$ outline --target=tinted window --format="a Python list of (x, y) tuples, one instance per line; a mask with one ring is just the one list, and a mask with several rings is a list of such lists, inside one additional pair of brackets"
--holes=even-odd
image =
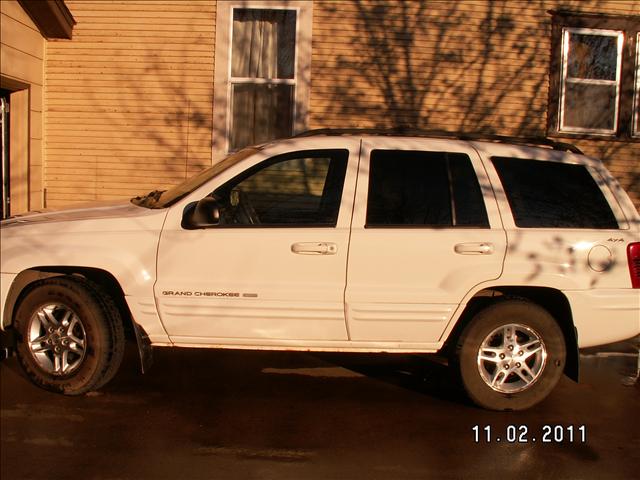
[(371, 153), (367, 218), (367, 226), (389, 226), (416, 225), (440, 227), (488, 227), (489, 225), (481, 191), (468, 155), (458, 153), (406, 151), (376, 150)]
[(303, 225), (336, 226), (348, 157), (348, 150), (323, 150), (321, 151), (306, 151), (278, 156), (261, 163), (215, 190), (213, 194), (220, 209), (220, 225)]
[(492, 159), (499, 175), (513, 213), (517, 227), (618, 229), (618, 224), (602, 192), (588, 170), (583, 166), (553, 162), (496, 157)]

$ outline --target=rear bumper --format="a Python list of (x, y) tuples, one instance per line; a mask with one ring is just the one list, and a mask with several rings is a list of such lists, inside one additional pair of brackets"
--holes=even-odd
[(611, 343), (628, 339), (640, 333), (640, 290), (635, 289), (624, 289), (612, 290), (595, 290), (563, 291), (570, 303), (575, 327), (578, 333), (578, 348), (584, 348)]

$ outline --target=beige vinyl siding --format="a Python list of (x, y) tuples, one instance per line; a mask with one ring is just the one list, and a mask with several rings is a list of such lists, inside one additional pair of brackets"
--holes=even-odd
[(318, 0), (314, 14), (314, 44), (312, 66), (311, 124), (318, 127), (333, 124), (364, 127), (412, 126), (417, 128), (474, 131), (493, 131), (509, 135), (524, 130), (542, 135), (546, 125), (546, 94), (548, 83), (550, 24), (537, 20), (545, 12), (522, 3), (506, 2), (424, 2), (390, 3), (382, 8), (374, 2), (346, 2), (339, 4)]
[(43, 187), (42, 175), (43, 161), (43, 129), (42, 125), (43, 97), (43, 67), (45, 52), (45, 40), (36, 26), (16, 0), (1, 0), (0, 6), (0, 70), (3, 80), (2, 88), (16, 90), (11, 96), (11, 136), (10, 140), (11, 198), (11, 213), (16, 214), (42, 207)]
[[(547, 10), (560, 8), (585, 12), (640, 15), (640, 1), (568, 0), (429, 2), (394, 2), (314, 0), (313, 7), (311, 75), (308, 127), (386, 127), (404, 125), (418, 128), (540, 137), (546, 135), (551, 41), (551, 18)], [(83, 200), (121, 198), (174, 184), (211, 163), (212, 143), (216, 0), (135, 1), (66, 1), (77, 22), (72, 41), (49, 41), (46, 51), (46, 171), (47, 205), (52, 207)], [(603, 140), (574, 142), (588, 154), (602, 158), (640, 206), (639, 143)]]
[(211, 141), (215, 24), (216, 3), (211, 1), (187, 2), (176, 1), (66, 1), (77, 23), (71, 41), (48, 42), (46, 71), (46, 192), (47, 206), (54, 207), (74, 202), (129, 197), (156, 188), (165, 188), (178, 183), (211, 163)]
[[(315, 0), (314, 7), (312, 72), (309, 124), (311, 128), (338, 127), (377, 127), (404, 126), (425, 129), (491, 133), (522, 136), (544, 136), (546, 132), (551, 42), (551, 18), (547, 10), (562, 8), (575, 11), (617, 14), (640, 14), (640, 2), (591, 0), (560, 1), (542, 0), (523, 2), (506, 1), (422, 2), (392, 2)], [(588, 154), (602, 158), (630, 194), (636, 204), (640, 206), (640, 144), (602, 140), (574, 142)]]

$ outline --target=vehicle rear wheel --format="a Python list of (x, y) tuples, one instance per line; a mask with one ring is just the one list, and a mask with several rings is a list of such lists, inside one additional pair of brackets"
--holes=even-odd
[(492, 305), (477, 313), (458, 338), (456, 361), (461, 382), (468, 396), (478, 405), (493, 410), (523, 410), (540, 402), (553, 390), (564, 370), (566, 351), (563, 333), (556, 321), (544, 308), (524, 300), (506, 300)]
[(17, 307), (14, 326), (18, 335), (17, 356), (26, 375), (37, 385), (48, 390), (69, 395), (79, 395), (102, 386), (114, 376), (123, 358), (125, 342), (123, 325), (119, 312), (112, 300), (95, 284), (81, 277), (61, 276), (35, 282)]

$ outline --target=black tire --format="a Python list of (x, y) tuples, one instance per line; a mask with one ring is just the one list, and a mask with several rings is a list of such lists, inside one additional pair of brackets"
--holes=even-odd
[(47, 390), (68, 395), (80, 395), (99, 388), (112, 379), (121, 364), (124, 353), (125, 341), (122, 319), (115, 304), (96, 284), (80, 277), (62, 276), (34, 282), (21, 300), (14, 318), (14, 328), (18, 335), (17, 356), (21, 367), (32, 382)]
[[(555, 387), (564, 370), (566, 355), (565, 340), (561, 329), (555, 320), (545, 309), (531, 302), (519, 299), (502, 301), (491, 305), (477, 313), (463, 331), (458, 339), (454, 361), (463, 387), (470, 399), (479, 406), (492, 410), (524, 410), (542, 401)], [(518, 347), (528, 345), (525, 349)]]

